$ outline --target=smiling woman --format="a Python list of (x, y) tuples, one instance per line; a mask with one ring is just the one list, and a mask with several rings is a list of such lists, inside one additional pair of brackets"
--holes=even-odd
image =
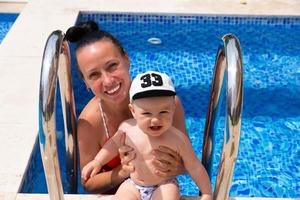
[(0, 45), (2, 41), (6, 35), (9, 31), (11, 27), (17, 18), (18, 16), (18, 14), (14, 13), (0, 13)]

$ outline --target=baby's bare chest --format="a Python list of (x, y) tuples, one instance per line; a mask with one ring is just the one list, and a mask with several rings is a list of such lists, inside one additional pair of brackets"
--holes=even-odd
[(147, 160), (148, 159), (152, 158), (152, 154), (153, 150), (158, 149), (159, 149), (160, 146), (164, 146), (169, 148), (175, 151), (179, 151), (176, 142), (173, 138), (167, 137), (155, 137), (139, 136), (132, 134), (131, 134), (127, 136), (126, 140), (126, 144), (130, 146), (135, 150), (137, 157), (138, 158)]

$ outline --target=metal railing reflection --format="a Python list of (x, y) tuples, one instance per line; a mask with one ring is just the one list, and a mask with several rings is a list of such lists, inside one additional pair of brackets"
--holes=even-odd
[(66, 163), (67, 183), (66, 187), (67, 193), (77, 193), (77, 170), (76, 151), (77, 147), (76, 138), (76, 120), (75, 105), (73, 93), (71, 73), (70, 54), (68, 42), (64, 40), (64, 34), (60, 31), (54, 31), (48, 38), (44, 51), (40, 80), (39, 113), (39, 131), (40, 147), (44, 170), (49, 194), (51, 199), (59, 200), (64, 199), (58, 157), (56, 141), (56, 86), (57, 80), (59, 77), (61, 99), (62, 103), (65, 135), (66, 153)]
[(221, 107), (223, 96), (226, 89), (226, 108), (223, 145), (215, 187), (213, 197), (214, 200), (228, 200), (231, 184), (234, 168), (237, 157), (239, 145), (241, 124), (241, 120), (243, 96), (243, 75), (242, 56), (239, 41), (233, 34), (228, 34), (223, 36), (222, 40), (223, 42), (219, 48), (214, 69), (214, 73), (213, 77), (208, 111), (206, 119), (202, 155), (202, 162), (207, 170), (210, 178), (212, 174), (212, 170), (215, 142), (214, 138), (216, 133), (217, 121)]

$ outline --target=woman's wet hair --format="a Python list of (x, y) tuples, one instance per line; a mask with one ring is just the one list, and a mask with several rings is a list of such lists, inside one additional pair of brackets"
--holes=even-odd
[[(108, 40), (112, 42), (116, 47), (119, 51), (121, 55), (126, 55), (126, 52), (119, 41), (111, 34), (108, 32), (101, 30), (100, 29), (97, 23), (93, 21), (86, 21), (88, 22), (83, 22), (75, 26), (70, 27), (67, 31), (65, 37), (68, 41), (72, 43), (76, 43), (75, 52), (79, 49), (86, 46), (101, 40)], [(80, 70), (79, 69), (80, 75), (82, 78), (82, 74)]]

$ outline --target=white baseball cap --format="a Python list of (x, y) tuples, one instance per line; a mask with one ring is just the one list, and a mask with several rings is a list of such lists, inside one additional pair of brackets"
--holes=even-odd
[(172, 96), (176, 95), (175, 89), (173, 85), (172, 81), (168, 75), (166, 74), (154, 71), (147, 71), (147, 72), (140, 74), (137, 75), (132, 81), (129, 93), (130, 97), (130, 101), (137, 99), (149, 97), (166, 96)]

